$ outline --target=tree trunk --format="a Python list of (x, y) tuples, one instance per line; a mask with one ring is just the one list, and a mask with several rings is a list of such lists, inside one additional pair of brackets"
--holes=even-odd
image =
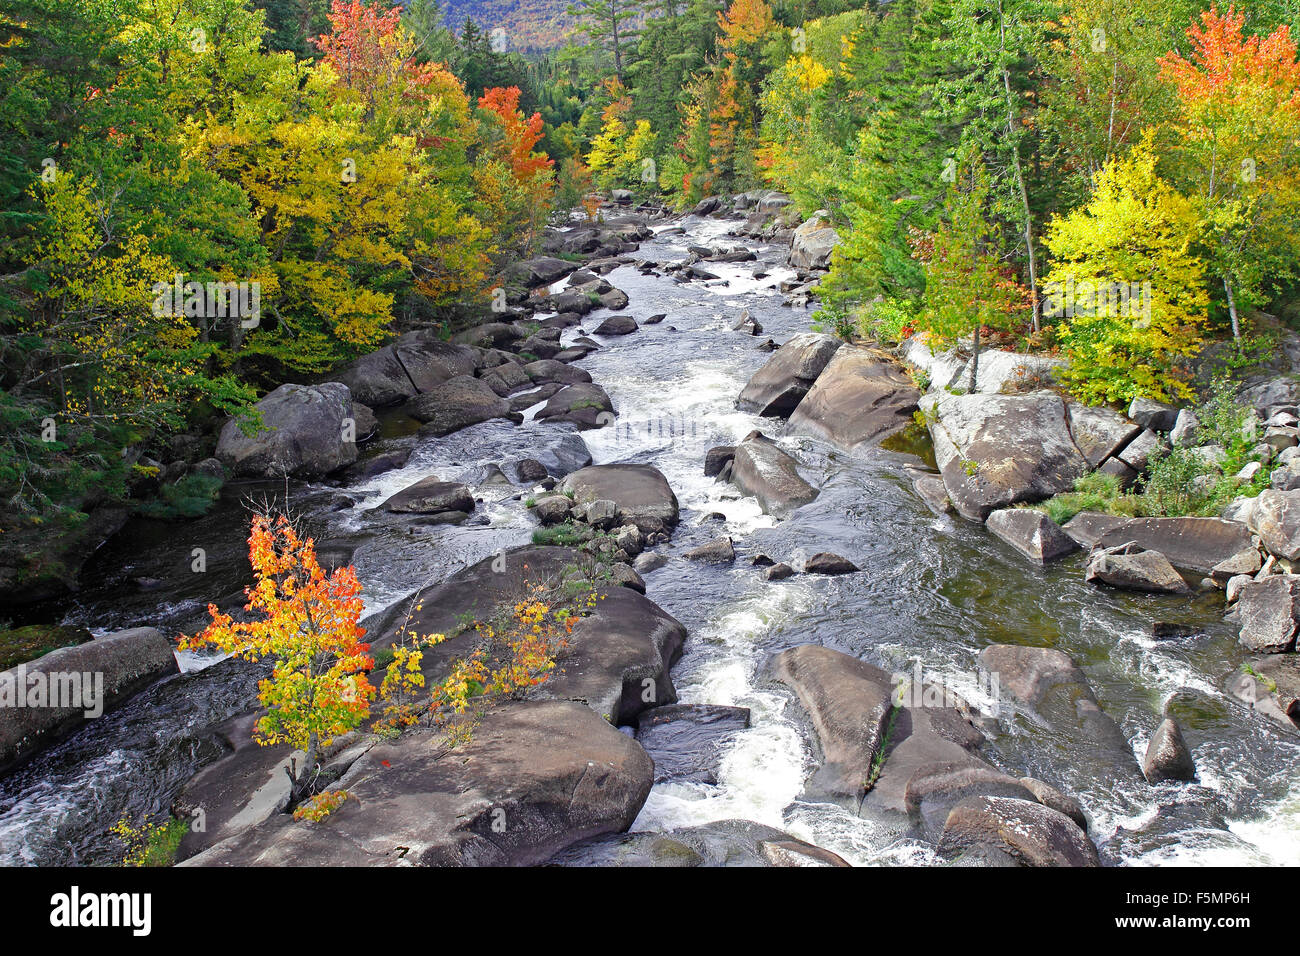
[(977, 378), (980, 349), (980, 327), (977, 325), (973, 333), (972, 339), (973, 353), (971, 365), (970, 386), (971, 393), (977, 392)]
[(1226, 275), (1223, 280), (1224, 287), (1226, 292), (1230, 315), (1232, 332), (1234, 340), (1240, 340), (1240, 331), (1239, 316), (1235, 300), (1233, 289), (1229, 278)]

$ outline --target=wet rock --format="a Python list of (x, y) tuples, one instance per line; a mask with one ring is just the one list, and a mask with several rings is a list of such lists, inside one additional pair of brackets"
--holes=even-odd
[(1110, 548), (1132, 541), (1143, 549), (1161, 552), (1175, 566), (1208, 575), (1216, 565), (1251, 546), (1250, 529), (1239, 523), (1211, 517), (1132, 518), (1104, 533), (1096, 543), (1099, 548)]
[(638, 326), (634, 318), (629, 315), (616, 315), (605, 320), (594, 330), (594, 334), (608, 336), (625, 335), (637, 331)]
[(1194, 761), (1177, 722), (1170, 718), (1165, 718), (1152, 736), (1143, 760), (1142, 767), (1146, 779), (1152, 784), (1167, 780), (1184, 781), (1193, 781), (1197, 778)]
[(351, 395), (347, 386), (334, 381), (312, 386), (282, 384), (254, 406), (261, 416), (263, 429), (251, 436), (245, 435), (235, 420), (228, 421), (222, 429), (215, 454), (232, 476), (249, 478), (316, 477), (329, 474), (356, 462), (358, 454), (355, 440), (344, 440), (349, 422), (355, 434), (355, 422)]
[(844, 654), (816, 645), (804, 645), (786, 651), (777, 656), (774, 666), (775, 677), (795, 690), (817, 733), (824, 758), (822, 765), (806, 785), (808, 794), (847, 801), (856, 809), (864, 794), (878, 753), (884, 745), (888, 718), (892, 710), (892, 686), (889, 676), (878, 668)]
[(1088, 821), (1081, 805), (1076, 799), (1063, 793), (1045, 782), (1031, 777), (1020, 778), (1020, 784), (1032, 793), (1037, 802), (1061, 813), (1073, 820), (1085, 833), (1088, 829)]
[(4, 772), (58, 741), (89, 719), (96, 718), (161, 678), (178, 672), (172, 643), (154, 628), (143, 627), (114, 632), (84, 643), (62, 647), (0, 673), (0, 772)]
[(593, 840), (557, 855), (550, 861), (552, 865), (655, 868), (745, 866), (753, 867), (824, 866), (847, 867), (848, 863), (832, 852), (797, 839), (779, 830), (750, 821), (740, 820), (722, 820), (698, 826), (663, 832), (634, 832)]
[(583, 438), (575, 432), (565, 431), (554, 436), (546, 447), (536, 453), (538, 459), (545, 467), (550, 476), (561, 477), (591, 464), (592, 456)]
[(980, 662), (985, 671), (998, 677), (1000, 690), (1009, 694), (1013, 699), (1037, 712), (1048, 724), (1068, 733), (1079, 733), (1094, 745), (1100, 745), (1117, 766), (1130, 773), (1137, 770), (1128, 742), (1118, 724), (1102, 710), (1083, 672), (1068, 655), (1055, 649), (996, 644), (986, 647), (980, 654)]
[(746, 436), (736, 447), (732, 467), (731, 479), (743, 493), (757, 498), (764, 512), (779, 517), (786, 517), (797, 508), (814, 500), (819, 492), (799, 475), (796, 460), (760, 432), (756, 431)]
[(995, 796), (1034, 800), (1034, 795), (1018, 781), (990, 767), (943, 763), (924, 765), (912, 774), (906, 785), (904, 798), (907, 812), (928, 839), (937, 842), (942, 836), (950, 811), (961, 801), (973, 796)]
[(823, 552), (814, 555), (808, 559), (805, 565), (805, 573), (828, 575), (834, 576), (855, 573), (861, 570), (857, 565), (842, 556), (829, 552)]
[(1044, 513), (1029, 509), (1006, 509), (992, 512), (986, 522), (986, 527), (1013, 547), (1023, 555), (1043, 565), (1078, 550), (1078, 544)]
[(527, 458), (517, 461), (514, 465), (514, 470), (520, 483), (538, 482), (546, 478), (549, 473), (545, 465), (539, 460), (532, 458)]
[(918, 407), (919, 392), (893, 359), (873, 349), (845, 344), (834, 352), (823, 371), (790, 416), (789, 433), (810, 435), (847, 450), (881, 439), (909, 425)]
[(764, 578), (769, 581), (777, 581), (786, 579), (790, 577), (795, 573), (793, 568), (788, 564), (782, 562), (774, 564), (766, 568), (764, 574)]
[(507, 277), (516, 281), (531, 289), (552, 284), (571, 273), (577, 268), (577, 264), (571, 261), (547, 256), (543, 256), (513, 264), (507, 270)]
[(1069, 434), (1064, 401), (1055, 393), (1043, 391), (1022, 395), (940, 395), (936, 400), (926, 399), (937, 462), (950, 497), (961, 515), (982, 522), (993, 511), (1020, 502), (1036, 502), (1073, 488), (1074, 481), (1088, 471), (1087, 462)]
[(510, 403), (499, 395), (484, 381), (468, 376), (460, 376), (451, 379), (412, 400), (409, 406), (412, 416), (426, 424), (422, 432), (439, 436), (495, 418), (506, 417), (511, 413)]
[(544, 359), (523, 365), (523, 370), (532, 381), (540, 384), (557, 383), (566, 385), (591, 382), (591, 374), (583, 370), (553, 359)]
[(628, 588), (642, 595), (646, 594), (646, 586), (644, 581), (638, 573), (630, 565), (620, 562), (612, 565), (610, 569), (610, 582), (616, 586)]
[(636, 738), (655, 762), (655, 783), (670, 781), (717, 784), (719, 768), (724, 751), (737, 732), (750, 726), (750, 712), (748, 708), (700, 704), (673, 704), (642, 712), (637, 721)]
[(1252, 658), (1248, 664), (1258, 682), (1259, 696), (1267, 695), (1269, 702), (1275, 706), (1277, 711), (1296, 725), (1300, 727), (1300, 655), (1289, 654), (1285, 655), (1271, 655)]
[(738, 404), (740, 408), (766, 416), (789, 416), (806, 394), (843, 342), (836, 337), (817, 333), (804, 333), (795, 336), (774, 352), (766, 364), (752, 376), (739, 396)]
[(550, 398), (545, 406), (535, 414), (535, 419), (541, 421), (569, 421), (582, 430), (602, 427), (613, 422), (615, 415), (612, 402), (603, 388), (593, 383), (578, 383), (567, 386)]
[(359, 461), (345, 469), (341, 476), (348, 482), (361, 482), (404, 466), (410, 458), (412, 452), (411, 448), (400, 448), (380, 453)]
[(704, 473), (706, 477), (716, 477), (721, 473), (725, 465), (734, 459), (735, 450), (734, 446), (717, 446), (709, 450), (706, 454), (704, 466)]
[(1090, 556), (1085, 578), (1090, 583), (1101, 583), (1122, 589), (1158, 593), (1181, 593), (1189, 590), (1186, 583), (1166, 557), (1158, 551), (1142, 550), (1130, 544), (1109, 548), (1097, 548)]
[(475, 502), (472, 494), (464, 484), (441, 481), (435, 475), (421, 480), (396, 493), (384, 501), (382, 507), (392, 513), (417, 514), (437, 514), (445, 512), (458, 512), (469, 513), (475, 510)]
[[(506, 346), (526, 336), (526, 332), (513, 324), (504, 322), (490, 322), (452, 335), (451, 343), (475, 346), (483, 348), (498, 348)], [(548, 310), (561, 312), (566, 310), (560, 309)]]
[(1300, 575), (1278, 574), (1244, 584), (1240, 589), (1236, 606), (1241, 622), (1239, 641), (1253, 651), (1272, 654), (1289, 652), (1295, 648), (1297, 631), (1300, 627)]
[(687, 551), (684, 556), (689, 560), (707, 563), (730, 563), (734, 561), (736, 556), (730, 537), (722, 537)]
[(675, 526), (679, 518), (679, 506), (675, 495), (660, 471), (650, 465), (613, 464), (589, 466), (574, 472), (565, 478), (561, 489), (573, 492), (576, 502), (583, 503), (602, 498), (614, 502), (618, 522), (635, 524), (644, 535)]
[(516, 362), (506, 362), (483, 372), (480, 377), (498, 396), (506, 397), (517, 391), (528, 387), (534, 382), (522, 365)]
[(634, 569), (643, 574), (649, 573), (662, 567), (668, 563), (668, 556), (657, 552), (651, 553), (643, 553), (636, 558), (633, 564)]
[(644, 319), (642, 324), (649, 325), (661, 323), (666, 317), (666, 313), (659, 313), (650, 316)]
[(913, 488), (916, 493), (934, 513), (941, 515), (951, 513), (953, 508), (945, 486), (941, 478), (933, 475), (923, 475), (913, 479)]
[(974, 796), (959, 802), (948, 816), (939, 849), (947, 853), (1004, 858), (1023, 866), (1053, 866), (1088, 867), (1100, 865), (1096, 847), (1076, 823), (1064, 814), (1035, 802), (999, 796)]
[(1177, 422), (1179, 411), (1176, 407), (1148, 398), (1136, 398), (1131, 402), (1128, 412), (1128, 417), (1144, 428), (1156, 432), (1166, 433), (1172, 430)]
[(188, 860), (188, 866), (300, 865), (527, 865), (541, 862), (563, 848), (597, 835), (625, 830), (633, 821), (652, 785), (653, 763), (638, 743), (616, 730), (588, 708), (570, 701), (510, 702), (487, 711), (475, 728), (470, 741), (455, 748), (437, 747), (434, 734), (416, 729), (389, 743), (379, 743), (358, 759), (339, 783), (353, 796), (330, 815), (327, 826), (293, 819), (282, 813)]

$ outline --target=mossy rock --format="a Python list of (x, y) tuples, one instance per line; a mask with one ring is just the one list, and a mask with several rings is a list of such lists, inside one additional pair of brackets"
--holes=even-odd
[(34, 660), (58, 648), (74, 646), (90, 642), (94, 637), (87, 628), (55, 625), (32, 625), (6, 630), (0, 630), (0, 670), (7, 670), (20, 664)]

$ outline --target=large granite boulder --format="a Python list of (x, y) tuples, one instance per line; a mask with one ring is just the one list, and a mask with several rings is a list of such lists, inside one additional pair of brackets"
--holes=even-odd
[(941, 851), (970, 857), (994, 864), (1012, 863), (1016, 865), (1039, 867), (1093, 867), (1101, 865), (1096, 847), (1076, 822), (1063, 813), (1033, 801), (1005, 796), (972, 796), (958, 803), (948, 816), (940, 846)]
[(254, 406), (261, 417), (262, 428), (252, 435), (246, 435), (236, 420), (228, 421), (221, 431), (215, 455), (232, 476), (248, 478), (319, 477), (344, 468), (357, 460), (356, 425), (351, 394), (347, 386), (336, 381), (312, 386), (288, 384), (280, 386)]
[(1241, 643), (1252, 650), (1261, 653), (1284, 653), (1294, 650), (1300, 625), (1300, 575), (1281, 574), (1265, 576), (1262, 580), (1246, 582), (1240, 589), (1236, 607), (1241, 623), (1239, 637)]
[(835, 352), (822, 373), (790, 416), (791, 433), (812, 435), (847, 450), (884, 437), (905, 427), (912, 422), (920, 394), (896, 362), (876, 350), (859, 346), (845, 345)]
[(573, 423), (581, 430), (599, 428), (614, 422), (615, 414), (612, 402), (605, 390), (597, 384), (580, 382), (566, 386), (551, 397), (543, 408), (536, 413), (535, 418), (540, 421), (561, 421)]
[(839, 235), (827, 219), (824, 212), (819, 212), (811, 217), (794, 230), (787, 262), (794, 268), (806, 271), (829, 269), (832, 253), (840, 241)]
[(437, 514), (449, 512), (471, 513), (475, 508), (475, 501), (471, 492), (464, 484), (442, 481), (433, 475), (420, 480), (396, 493), (383, 502), (382, 507), (389, 512), (409, 514)]
[(765, 365), (752, 376), (738, 398), (739, 407), (766, 417), (790, 415), (806, 394), (837, 350), (844, 344), (838, 337), (816, 333), (804, 333), (795, 336), (774, 352)]
[(479, 352), (472, 347), (444, 342), (432, 332), (418, 331), (405, 334), (393, 343), (357, 359), (334, 377), (348, 386), (355, 401), (374, 407), (382, 407), (401, 403), (456, 376), (474, 374), (480, 360)]
[(815, 499), (819, 491), (799, 476), (796, 460), (760, 432), (755, 431), (746, 436), (735, 448), (731, 476), (732, 480), (743, 493), (757, 498), (764, 512), (779, 517), (785, 517), (799, 507)]
[(990, 513), (986, 523), (987, 528), (1022, 554), (1037, 563), (1044, 564), (1062, 557), (1078, 549), (1078, 544), (1044, 513), (1030, 509), (1003, 509)]
[(1070, 435), (1065, 402), (1054, 392), (1040, 391), (1022, 395), (943, 394), (925, 401), (938, 466), (954, 506), (964, 517), (984, 521), (992, 511), (1020, 502), (1036, 502), (1073, 488), (1075, 480), (1087, 472), (1089, 465)]
[(783, 831), (747, 820), (720, 820), (697, 826), (660, 832), (640, 831), (599, 838), (571, 848), (553, 857), (549, 864), (563, 866), (661, 868), (708, 867), (847, 867), (848, 863), (833, 852), (797, 839)]
[(413, 399), (409, 406), (412, 416), (425, 424), (423, 431), (436, 436), (446, 435), (466, 427), (496, 418), (509, 417), (512, 413), (510, 402), (496, 393), (486, 381), (466, 375), (452, 378)]
[(1249, 513), (1249, 529), (1259, 535), (1263, 547), (1271, 554), (1290, 561), (1300, 560), (1300, 489), (1285, 492), (1268, 489), (1260, 493), (1254, 506)]
[(1084, 580), (1090, 583), (1102, 583), (1119, 589), (1168, 594), (1187, 592), (1190, 588), (1165, 555), (1157, 551), (1143, 549), (1131, 543), (1114, 547), (1095, 549), (1090, 556)]
[(679, 516), (679, 505), (676, 497), (662, 473), (652, 466), (635, 464), (590, 465), (567, 475), (560, 489), (572, 493), (577, 504), (600, 500), (613, 501), (616, 510), (615, 519), (618, 524), (635, 524), (644, 534), (676, 526)]

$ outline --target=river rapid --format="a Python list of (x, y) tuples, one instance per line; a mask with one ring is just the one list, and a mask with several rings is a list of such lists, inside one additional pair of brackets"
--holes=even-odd
[[(1300, 737), (1237, 701), (1224, 687), (1246, 657), (1215, 593), (1167, 597), (1100, 590), (1085, 583), (1081, 553), (1040, 570), (975, 523), (932, 513), (910, 488), (913, 476), (928, 469), (924, 441), (843, 453), (811, 439), (782, 437), (782, 423), (736, 410), (736, 395), (769, 355), (756, 347), (770, 335), (779, 343), (809, 328), (811, 313), (782, 305), (786, 247), (726, 236), (736, 221), (692, 218), (660, 226), (634, 257), (665, 262), (686, 259), (688, 245), (744, 245), (757, 251), (758, 262), (704, 263), (720, 280), (684, 282), (622, 265), (606, 278), (627, 293), (636, 319), (666, 312), (664, 322), (607, 340), (581, 364), (609, 393), (619, 414), (615, 425), (581, 433), (596, 463), (650, 463), (664, 473), (682, 503), (682, 523), (663, 550), (673, 559), (645, 577), (648, 595), (691, 632), (672, 677), (683, 702), (749, 707), (752, 726), (732, 737), (715, 784), (656, 784), (632, 829), (659, 831), (738, 817), (778, 827), (858, 864), (941, 864), (931, 845), (899, 834), (895, 823), (799, 798), (814, 764), (817, 740), (794, 695), (767, 674), (771, 654), (810, 641), (847, 652), (892, 672), (921, 673), (1000, 719), (985, 756), (1000, 769), (1039, 778), (1078, 798), (1091, 820), (1091, 834), (1108, 865), (1300, 864)], [(323, 555), (355, 563), (371, 613), (492, 553), (527, 542), (535, 525), (523, 503), (528, 490), (484, 483), (488, 465), (562, 449), (574, 436), (562, 426), (492, 421), (440, 438), (418, 438), (416, 422), (390, 411), (365, 455), (401, 446), (414, 448), (406, 466), (354, 484), (229, 485), (212, 515), (181, 525), (135, 520), (91, 560), (81, 593), (46, 614), (100, 632), (148, 624), (172, 635), (202, 627), (207, 601), (236, 605), (247, 574), (245, 498), (284, 493), (308, 517)], [(156, 685), (0, 781), (0, 864), (112, 863), (121, 853), (108, 830), (120, 818), (162, 813), (185, 780), (219, 753), (209, 728), (250, 706), (257, 674), (246, 666), (185, 659), (186, 672)], [(1166, 706), (1177, 716), (1195, 756), (1200, 781), (1154, 785), (1120, 776), (1082, 740), (1041, 725), (999, 694), (977, 667), (977, 653), (992, 642), (1061, 648), (1083, 667), (1104, 709), (1119, 722), (1139, 759)], [(706, 450), (735, 443), (756, 427), (781, 440), (821, 495), (789, 518), (778, 522), (731, 486), (702, 475)], [(431, 474), (469, 484), (484, 502), (465, 526), (416, 529), (376, 508), (389, 494)], [(767, 582), (750, 560), (761, 553), (799, 567), (802, 558), (824, 550), (844, 555), (864, 570), (858, 574)], [(726, 533), (739, 555), (734, 565), (697, 564), (680, 558), (684, 551)], [(1194, 625), (1195, 635), (1170, 641), (1150, 637), (1155, 619)], [(764, 327), (758, 338), (731, 329), (744, 308)]]

